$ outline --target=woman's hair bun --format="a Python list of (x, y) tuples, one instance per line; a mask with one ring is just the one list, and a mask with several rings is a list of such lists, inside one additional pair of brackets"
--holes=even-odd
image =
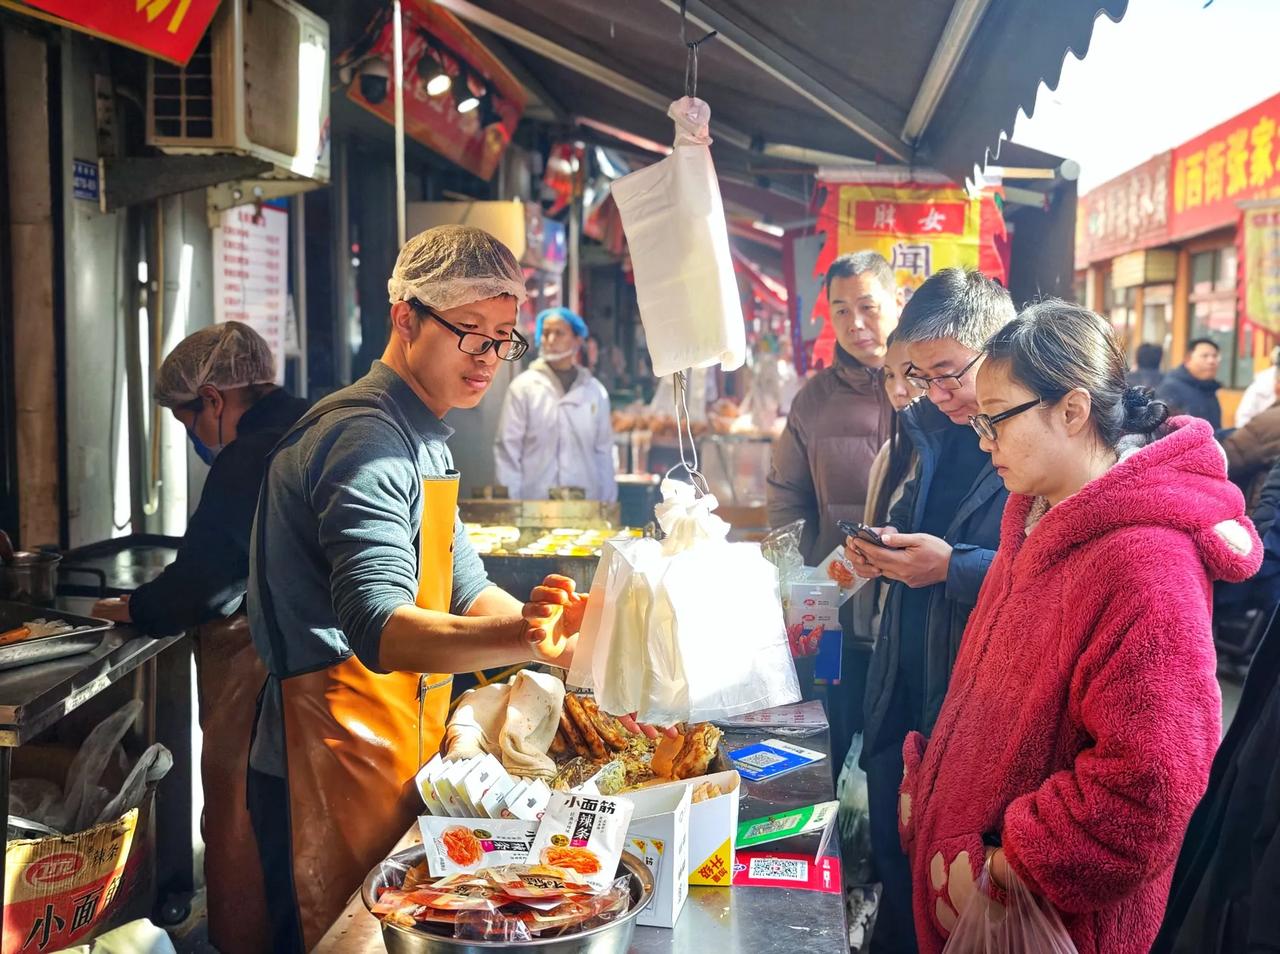
[(1151, 389), (1143, 387), (1127, 387), (1123, 393), (1124, 423), (1123, 428), (1125, 432), (1137, 434), (1151, 434), (1163, 424), (1169, 415), (1169, 409), (1164, 402), (1154, 399)]

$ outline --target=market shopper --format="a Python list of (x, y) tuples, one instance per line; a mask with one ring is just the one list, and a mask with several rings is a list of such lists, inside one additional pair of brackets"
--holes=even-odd
[(614, 502), (617, 494), (609, 397), (603, 385), (579, 360), (590, 333), (584, 320), (568, 308), (551, 308), (538, 314), (534, 341), (540, 352), (539, 358), (510, 384), (500, 416), (494, 450), (497, 483), (505, 485), (512, 499), (546, 500), (553, 487), (577, 487), (585, 491), (587, 500)]
[(130, 597), (98, 601), (92, 615), (134, 624), (142, 633), (157, 636), (193, 631), (199, 692), (199, 716), (202, 732), (201, 779), (204, 793), (203, 838), (210, 942), (221, 950), (248, 953), (270, 951), (267, 911), (261, 900), (262, 874), (244, 806), (246, 759), (245, 739), (252, 726), (256, 695), (266, 674), (251, 643), (243, 606), (249, 575), (250, 535), (258, 494), (271, 448), (306, 410), (306, 403), (276, 385), (275, 363), (267, 342), (248, 325), (232, 321), (200, 329), (181, 341), (159, 366), (153, 390), (154, 399), (183, 425), (196, 452), (209, 469), (199, 501), (173, 562), (154, 580), (139, 587)]
[(279, 444), (271, 459), (255, 522), (249, 592), (253, 638), (268, 668), (250, 759), (249, 804), (270, 890), (276, 953), (311, 949), (367, 873), (408, 829), (421, 805), (412, 777), (442, 741), (453, 673), (568, 658), (585, 603), (566, 578), (550, 577), (525, 604), (490, 584), (456, 514), (458, 478), (445, 442), (452, 432), (442, 419), (451, 409), (473, 407), (481, 401), (502, 361), (518, 360), (527, 345), (515, 330), (517, 307), (526, 294), (519, 265), (509, 249), (477, 228), (443, 225), (413, 237), (401, 250), (389, 283), (391, 335), (382, 358), (363, 379), (319, 402)]
[(1127, 375), (1128, 385), (1146, 387), (1154, 390), (1158, 388), (1164, 379), (1164, 375), (1160, 369), (1163, 358), (1163, 349), (1161, 345), (1150, 342), (1144, 342), (1136, 348), (1135, 363)]
[[(888, 335), (896, 328), (904, 297), (886, 260), (874, 251), (841, 255), (828, 269), (825, 279), (830, 318), (837, 339), (834, 363), (811, 378), (793, 398), (784, 431), (773, 448), (767, 487), (769, 525), (779, 527), (800, 519), (805, 521), (800, 551), (808, 566), (818, 566), (843, 540), (838, 521), (862, 521), (872, 463), (889, 435), (893, 411), (882, 382)], [(854, 644), (851, 607), (847, 602), (840, 615), (844, 642), (841, 686), (816, 689), (810, 678), (802, 687), (807, 696), (826, 695), (833, 751), (843, 754), (861, 725), (860, 701), (847, 687), (862, 685), (869, 655)]]
[(1156, 392), (1156, 397), (1168, 406), (1172, 413), (1190, 415), (1207, 421), (1215, 431), (1222, 427), (1222, 413), (1217, 393), (1222, 385), (1216, 380), (1222, 358), (1219, 347), (1212, 339), (1198, 338), (1190, 341), (1184, 362), (1165, 376)]
[(1009, 294), (992, 280), (974, 271), (946, 268), (917, 288), (903, 312), (896, 336), (905, 342), (912, 365), (911, 381), (928, 397), (903, 411), (900, 420), (918, 453), (918, 464), (897, 505), (891, 510), (882, 548), (851, 540), (848, 553), (859, 575), (887, 578), (891, 583), (866, 684), (862, 765), (867, 773), (873, 857), (884, 887), (874, 943), (878, 952), (914, 951), (910, 874), (897, 837), (896, 812), (897, 790), (902, 774), (902, 742), (910, 730), (929, 731), (941, 706), (963, 630), (998, 544), (1000, 520), (1007, 492), (969, 425), (968, 416), (977, 412), (974, 378), (985, 340), (1015, 317)]
[[(930, 738), (913, 732), (904, 744), (905, 770), (898, 807), (902, 839), (911, 859), (917, 936), (923, 954), (937, 954), (970, 902), (987, 903), (975, 890), (985, 864), (998, 891), (1017, 880), (1057, 910), (1080, 954), (1146, 954), (1161, 922), (1175, 859), (1189, 819), (1205, 788), (1220, 730), (1220, 704), (1211, 627), (1212, 580), (1243, 580), (1258, 570), (1262, 550), (1209, 426), (1190, 417), (1174, 418), (1143, 389), (1126, 387), (1123, 354), (1104, 319), (1077, 305), (1051, 300), (1034, 305), (990, 340), (978, 378), (979, 411), (971, 423), (1010, 492), (999, 548), (965, 632), (950, 689)], [(1014, 932), (1026, 912), (1011, 906), (1004, 911)]]
[[(1244, 491), (1250, 515), (1260, 499), (1263, 487), (1273, 466), (1280, 458), (1280, 405), (1274, 405), (1250, 418), (1247, 424), (1236, 428), (1221, 439), (1227, 457), (1229, 477)], [(1273, 393), (1280, 389), (1280, 379), (1273, 376)]]
[(1238, 428), (1245, 427), (1252, 419), (1276, 404), (1277, 369), (1280, 364), (1280, 347), (1272, 348), (1269, 366), (1258, 372), (1243, 394), (1235, 415), (1234, 426)]

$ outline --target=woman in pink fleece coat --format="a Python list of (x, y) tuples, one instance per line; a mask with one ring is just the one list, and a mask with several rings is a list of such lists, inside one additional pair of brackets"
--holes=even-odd
[(1209, 425), (1188, 417), (1164, 422), (1167, 410), (1144, 390), (1125, 387), (1125, 361), (1104, 319), (1078, 306), (1050, 300), (1031, 307), (992, 339), (977, 380), (982, 415), (970, 419), (1010, 491), (999, 548), (966, 630), (943, 708), (928, 744), (917, 732), (907, 738), (898, 823), (913, 872), (915, 918), (921, 954), (937, 954), (975, 891), (983, 866), (988, 863), (996, 896), (1014, 877), (1057, 909), (1080, 954), (1146, 954), (1161, 922), (1173, 867), (1190, 815), (1204, 791), (1221, 728), (1211, 623), (1211, 580), (1241, 581), (1256, 572), (1263, 552)]

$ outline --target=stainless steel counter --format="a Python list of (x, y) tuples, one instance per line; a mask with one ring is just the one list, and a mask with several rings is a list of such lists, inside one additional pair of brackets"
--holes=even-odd
[[(847, 930), (842, 895), (782, 889), (693, 887), (675, 930), (639, 927), (635, 932), (630, 954), (721, 954), (788, 954), (801, 949), (807, 954), (848, 954)], [(830, 766), (824, 761), (762, 784), (747, 783), (739, 817), (749, 819), (834, 798)], [(357, 893), (312, 954), (380, 954), (385, 950), (377, 921), (367, 912)], [(819, 843), (816, 837), (790, 839), (770, 846), (783, 853), (815, 854)], [(731, 750), (772, 736), (776, 732), (734, 731), (726, 733), (726, 743)], [(799, 741), (804, 747), (829, 751), (825, 732)], [(415, 827), (396, 845), (396, 851), (420, 840)], [(838, 839), (833, 838), (826, 854), (838, 858)]]

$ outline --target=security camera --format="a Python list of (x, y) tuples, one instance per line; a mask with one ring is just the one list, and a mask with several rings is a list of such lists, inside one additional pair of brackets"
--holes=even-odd
[(370, 57), (360, 66), (359, 77), (361, 96), (372, 105), (379, 105), (386, 99), (390, 83), (390, 68), (386, 61), (379, 57)]

